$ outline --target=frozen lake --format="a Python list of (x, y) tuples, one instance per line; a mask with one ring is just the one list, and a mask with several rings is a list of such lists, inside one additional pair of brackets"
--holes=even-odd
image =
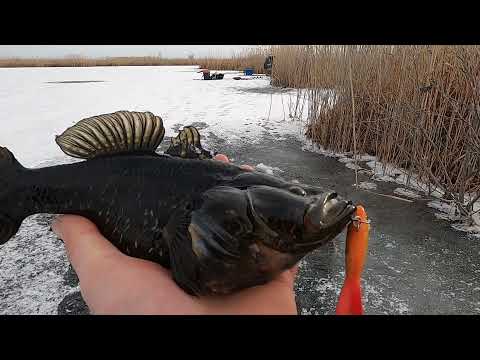
[(163, 118), (167, 136), (176, 135), (177, 124), (205, 123), (216, 136), (225, 138), (228, 142), (257, 141), (263, 120), (268, 118), (274, 123), (282, 121), (282, 126), (275, 128), (280, 137), (284, 132), (291, 133), (296, 127), (286, 126), (282, 119), (288, 119), (290, 99), (295, 98), (295, 92), (273, 93), (261, 90), (269, 87), (268, 79), (232, 80), (238, 72), (227, 72), (223, 81), (203, 81), (195, 66), (168, 67), (131, 67), (57, 68), (34, 68), (0, 69), (0, 111), (2, 115), (2, 130), (0, 134), (0, 144), (10, 149), (17, 157), (19, 161), (29, 167), (50, 159), (62, 158), (63, 154), (54, 141), (54, 136), (61, 133), (69, 126), (83, 118), (119, 110), (149, 111)]
[[(350, 160), (324, 156), (306, 150), (301, 123), (289, 120), (296, 97), (296, 91), (272, 89), (267, 79), (233, 80), (237, 72), (226, 72), (225, 79), (217, 81), (201, 81), (196, 67), (97, 67), (93, 68), (32, 68), (0, 69), (0, 114), (1, 118), (0, 145), (9, 148), (23, 165), (28, 167), (45, 166), (71, 161), (56, 145), (53, 137), (83, 118), (119, 110), (150, 111), (163, 118), (167, 138), (175, 135), (180, 127), (195, 124), (205, 137), (204, 144), (226, 154), (237, 163), (247, 163), (284, 177), (331, 188), (359, 203), (365, 204), (373, 223), (369, 244), (369, 252), (363, 282), (365, 309), (367, 314), (480, 314), (480, 243), (476, 237), (453, 229), (450, 223), (436, 217), (434, 210), (427, 207), (424, 199), (412, 196), (412, 203), (378, 196), (371, 192), (407, 197), (408, 190), (399, 191), (397, 184), (373, 181), (371, 175), (359, 174), (359, 180), (366, 190), (355, 190), (352, 185), (355, 179)], [(78, 283), (71, 271), (62, 244), (49, 230), (51, 216), (35, 215), (25, 220), (15, 238), (0, 246), (0, 314), (54, 314), (72, 311), (68, 304), (78, 303)], [(302, 262), (296, 286), (300, 314), (331, 314), (334, 310), (343, 275), (344, 234), (334, 242), (310, 255)]]
[[(290, 98), (295, 96), (294, 92), (271, 92), (268, 79), (232, 80), (236, 72), (226, 72), (225, 79), (218, 81), (203, 81), (195, 66), (173, 67), (105, 67), (83, 68), (32, 68), (0, 69), (0, 110), (1, 118), (0, 145), (8, 148), (24, 166), (33, 167), (72, 161), (58, 147), (54, 140), (55, 135), (62, 133), (65, 129), (83, 118), (119, 110), (150, 111), (163, 118), (167, 137), (176, 135), (178, 128), (182, 125), (196, 124), (207, 138), (204, 143), (208, 146), (208, 135), (223, 139), (223, 148), (227, 149), (236, 143), (245, 142), (255, 144), (266, 123), (279, 139), (285, 134), (299, 134), (301, 130), (296, 123), (282, 121), (288, 117)], [(64, 276), (68, 269), (68, 263), (61, 243), (48, 231), (50, 218), (41, 215), (33, 216), (25, 221), (16, 237), (0, 247), (0, 314), (56, 314), (58, 305), (65, 296), (79, 289), (67, 286)]]

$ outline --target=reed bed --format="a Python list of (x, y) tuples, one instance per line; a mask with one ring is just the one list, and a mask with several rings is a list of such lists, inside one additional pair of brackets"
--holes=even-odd
[(207, 57), (197, 60), (200, 67), (205, 68), (219, 70), (236, 70), (241, 71), (247, 68), (253, 68), (254, 72), (258, 74), (265, 72), (263, 67), (267, 50), (263, 48), (260, 47), (233, 54), (230, 58), (222, 58), (213, 56)]
[(16, 67), (83, 67), (106, 66), (145, 66), (180, 65), (197, 65), (199, 60), (184, 58), (173, 59), (151, 56), (153, 57), (117, 57), (95, 58), (78, 57), (58, 58), (8, 58), (0, 59), (0, 67), (5, 67), (9, 68)]
[(309, 100), (308, 127), (307, 136), (324, 147), (333, 151), (365, 153), (376, 156), (383, 164), (391, 164), (418, 176), (420, 180), (430, 185), (432, 192), (435, 188), (443, 190), (445, 199), (453, 201), (462, 215), (473, 215), (475, 202), (480, 198), (480, 47), (476, 46), (290, 46), (271, 48), (275, 57), (271, 83), (281, 86), (304, 88)]
[(90, 58), (77, 56), (62, 58), (0, 58), (0, 67), (8, 68), (21, 67), (83, 67), (106, 66), (161, 66), (184, 65), (189, 65), (218, 70), (242, 70), (248, 67), (254, 68), (254, 72), (263, 73), (263, 64), (265, 59), (264, 52), (260, 48), (233, 54), (231, 57), (210, 56), (199, 58), (167, 58), (150, 56), (148, 57), (120, 57)]

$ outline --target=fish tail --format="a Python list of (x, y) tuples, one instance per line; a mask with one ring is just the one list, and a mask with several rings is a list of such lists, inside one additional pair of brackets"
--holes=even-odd
[(4, 202), (7, 193), (14, 180), (15, 175), (21, 170), (25, 168), (17, 161), (12, 153), (6, 148), (0, 146), (0, 245), (6, 242), (16, 234), (23, 220), (24, 219), (15, 219), (12, 215), (8, 213), (8, 206)]

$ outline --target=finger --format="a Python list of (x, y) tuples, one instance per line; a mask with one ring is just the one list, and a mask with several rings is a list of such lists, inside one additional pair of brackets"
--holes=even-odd
[[(214, 159), (220, 161), (224, 162), (229, 163), (230, 161), (226, 155), (222, 154), (218, 154), (214, 156)], [(248, 165), (240, 165), (240, 167), (246, 170), (250, 171), (254, 171), (254, 169), (252, 166)]]
[(216, 160), (228, 163), (230, 162), (227, 156), (223, 154), (218, 154), (214, 156), (214, 160)]
[(240, 167), (244, 169), (249, 171), (253, 171), (255, 170), (252, 166), (248, 165), (240, 165)]
[(106, 239), (102, 235), (94, 224), (87, 219), (79, 216), (71, 215), (64, 215), (56, 218), (52, 225), (52, 229), (63, 241), (70, 261), (79, 276), (85, 269), (89, 269), (93, 273), (99, 262), (103, 261), (104, 259), (112, 256), (121, 255), (118, 249)]
[(282, 273), (276, 278), (271, 281), (276, 282), (288, 287), (289, 289), (293, 289), (297, 273), (298, 273), (298, 265), (296, 265), (292, 268), (287, 270)]
[(292, 267), (292, 268), (288, 270), (290, 273), (293, 279), (295, 279), (298, 273), (299, 267), (299, 266), (297, 263), (296, 265)]

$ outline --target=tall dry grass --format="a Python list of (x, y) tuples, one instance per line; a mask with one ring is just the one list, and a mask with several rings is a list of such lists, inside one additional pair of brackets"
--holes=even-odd
[(227, 58), (214, 55), (200, 58), (165, 58), (152, 56), (146, 57), (120, 57), (90, 58), (78, 56), (72, 56), (64, 58), (0, 58), (0, 67), (6, 67), (10, 68), (15, 67), (83, 67), (106, 66), (158, 66), (181, 65), (189, 65), (218, 70), (242, 70), (248, 67), (253, 67), (255, 72), (259, 73), (263, 73), (263, 63), (265, 59), (264, 51), (259, 48), (232, 54), (232, 56)]
[[(272, 48), (275, 57), (272, 80), (275, 85), (306, 88), (309, 101), (309, 128), (307, 135), (326, 148), (341, 152), (354, 151), (375, 155), (384, 163), (396, 165), (416, 174), (424, 181), (445, 191), (445, 198), (454, 201), (463, 215), (472, 214), (473, 204), (480, 197), (480, 47), (476, 46), (290, 46)], [(334, 90), (326, 97), (326, 89)]]
[(263, 67), (267, 50), (259, 47), (252, 49), (243, 51), (238, 53), (234, 53), (230, 58), (221, 58), (212, 56), (203, 58), (197, 61), (200, 67), (205, 68), (219, 70), (243, 70), (246, 68), (253, 68), (255, 73), (264, 73), (264, 69)]
[(9, 68), (14, 67), (83, 67), (106, 66), (150, 66), (173, 65), (197, 65), (199, 60), (184, 58), (172, 59), (157, 57), (114, 57), (98, 58), (76, 57), (69, 57), (67, 58), (8, 58), (0, 59), (0, 67), (5, 67)]

